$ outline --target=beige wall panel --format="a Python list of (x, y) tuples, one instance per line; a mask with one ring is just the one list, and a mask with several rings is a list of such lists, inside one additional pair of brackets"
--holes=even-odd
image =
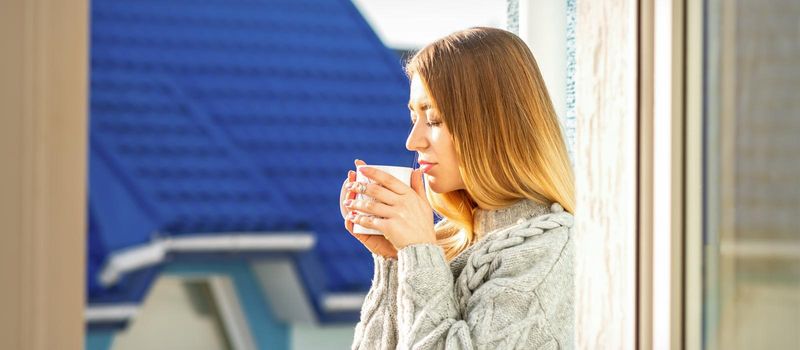
[(0, 311), (0, 349), (83, 349), (84, 327), (83, 318), (85, 274), (86, 160), (87, 129), (88, 1), (7, 0), (0, 2), (0, 136), (0, 242)]

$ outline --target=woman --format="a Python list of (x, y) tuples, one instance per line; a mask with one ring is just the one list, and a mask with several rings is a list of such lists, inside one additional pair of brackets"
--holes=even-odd
[[(505, 30), (478, 27), (454, 33), (421, 49), (405, 66), (411, 83), (409, 107), (413, 126), (405, 146), (418, 154), (421, 167), (413, 172), (410, 187), (377, 169), (365, 167), (362, 173), (377, 183), (366, 185), (354, 182), (356, 174), (351, 170), (343, 185), (340, 200), (346, 228), (373, 253), (375, 268), (373, 283), (363, 305), (352, 349), (568, 349), (573, 347), (573, 269), (572, 214), (574, 206), (573, 176), (561, 129), (534, 57), (522, 40)], [(353, 223), (384, 232), (384, 236), (353, 234)], [(376, 198), (370, 203), (351, 199), (356, 191)], [(433, 212), (443, 217), (437, 225), (433, 225)], [(357, 210), (383, 219), (353, 214)]]

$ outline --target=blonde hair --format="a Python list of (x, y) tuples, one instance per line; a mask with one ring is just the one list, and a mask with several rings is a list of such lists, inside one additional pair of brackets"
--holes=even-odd
[(528, 47), (519, 37), (505, 30), (482, 27), (475, 27), (448, 35), (422, 48), (406, 63), (406, 73), (410, 80), (416, 73), (422, 81), (433, 107), (437, 109), (452, 135), (454, 147), (459, 158), (459, 171), (466, 189), (437, 194), (428, 189), (426, 195), (434, 211), (445, 219), (436, 225), (437, 244), (443, 248), (448, 261), (477, 241), (473, 229), (473, 216), (477, 207), (496, 209), (506, 207), (521, 199), (530, 199), (543, 204), (558, 202), (567, 211), (572, 213), (574, 209), (574, 195), (573, 174), (559, 122), (535, 59)]

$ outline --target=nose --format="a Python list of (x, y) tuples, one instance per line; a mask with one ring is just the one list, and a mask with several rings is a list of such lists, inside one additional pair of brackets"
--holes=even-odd
[(412, 151), (419, 151), (424, 149), (428, 147), (428, 142), (422, 129), (422, 123), (418, 123), (414, 125), (406, 141), (406, 146), (407, 150)]

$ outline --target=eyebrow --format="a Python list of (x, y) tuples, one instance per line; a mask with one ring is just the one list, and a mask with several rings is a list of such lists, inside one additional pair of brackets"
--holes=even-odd
[[(419, 104), (419, 107), (424, 111), (428, 109), (431, 109), (431, 107), (430, 103), (426, 102)], [(409, 110), (413, 111), (413, 105), (414, 104), (410, 103), (408, 105)]]

